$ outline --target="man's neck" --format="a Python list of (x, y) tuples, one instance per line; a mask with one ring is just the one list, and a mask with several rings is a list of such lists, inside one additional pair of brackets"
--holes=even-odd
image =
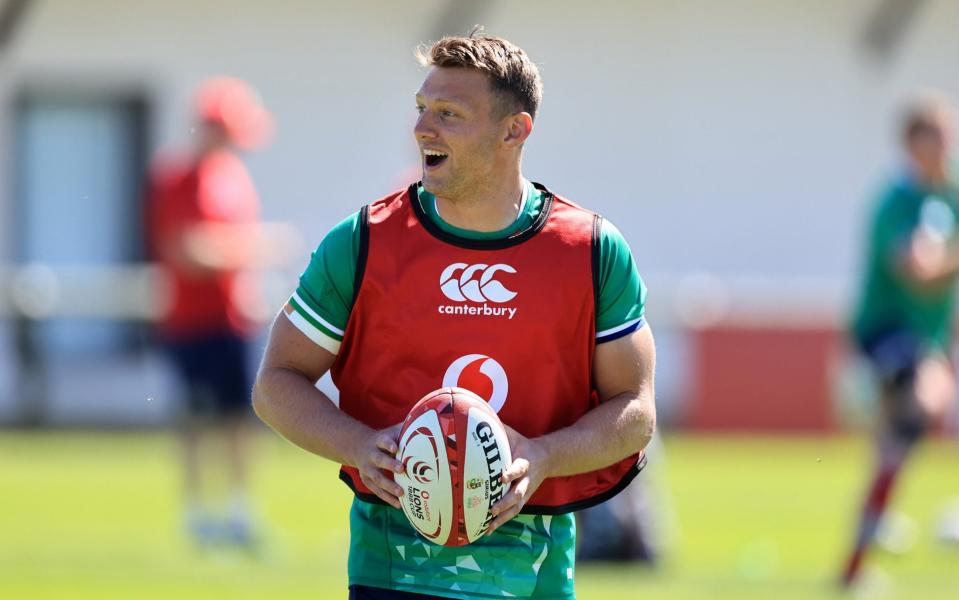
[(942, 165), (930, 165), (928, 166), (916, 165), (915, 172), (917, 178), (922, 186), (933, 189), (942, 187), (948, 183), (950, 176), (949, 165), (946, 164)]
[(460, 196), (454, 199), (436, 196), (436, 210), (445, 222), (454, 227), (479, 232), (494, 232), (507, 228), (516, 220), (522, 201), (524, 191), (525, 181), (521, 174), (517, 171), (514, 176), (501, 179), (481, 188), (474, 188), (467, 197)]

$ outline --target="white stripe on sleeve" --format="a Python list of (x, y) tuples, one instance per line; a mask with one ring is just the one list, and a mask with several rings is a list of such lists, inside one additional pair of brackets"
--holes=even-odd
[(295, 310), (288, 313), (284, 311), (291, 323), (312, 341), (327, 350), (333, 354), (338, 354), (341, 344), (342, 343), (329, 336), (321, 330), (317, 328)]
[(320, 323), (334, 333), (340, 336), (344, 335), (344, 331), (336, 327), (323, 318), (313, 310), (310, 307), (298, 294), (294, 292), (293, 298), (301, 308), (309, 314), (312, 318)]

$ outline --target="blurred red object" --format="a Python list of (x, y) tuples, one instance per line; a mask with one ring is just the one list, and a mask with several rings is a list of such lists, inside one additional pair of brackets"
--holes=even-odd
[(703, 329), (696, 332), (695, 345), (696, 382), (686, 422), (689, 427), (700, 431), (807, 432), (831, 432), (839, 428), (834, 416), (830, 378), (830, 362), (842, 352), (843, 331), (827, 326), (802, 328), (782, 327), (740, 327), (729, 325)]
[(196, 96), (195, 106), (197, 115), (202, 121), (216, 125), (222, 128), (233, 143), (243, 149), (254, 149), (265, 145), (272, 137), (274, 126), (272, 115), (264, 108), (255, 89), (240, 79), (229, 77), (215, 77), (202, 84)]

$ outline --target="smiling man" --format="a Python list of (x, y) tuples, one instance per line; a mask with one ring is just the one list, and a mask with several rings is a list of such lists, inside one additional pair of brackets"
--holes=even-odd
[[(256, 413), (283, 436), (309, 451), (342, 464), (341, 477), (356, 494), (350, 514), (349, 595), (354, 599), (519, 597), (524, 598), (573, 598), (575, 529), (572, 511), (612, 498), (640, 471), (643, 451), (655, 428), (653, 338), (644, 318), (645, 289), (623, 236), (601, 217), (524, 178), (521, 167), (524, 144), (530, 135), (543, 91), (538, 71), (522, 49), (503, 39), (472, 34), (468, 37), (447, 37), (419, 53), (429, 71), (415, 97), (418, 116), (414, 132), (422, 156), (423, 180), (372, 203), (336, 226), (321, 243), (284, 311), (276, 318), (254, 391)], [(465, 547), (437, 547), (418, 536), (398, 506), (401, 490), (390, 474), (404, 469), (395, 458), (399, 426), (416, 400), (438, 387), (459, 385), (484, 396), (507, 426), (514, 460), (501, 475), (513, 487), (494, 507), (489, 534)], [(329, 369), (340, 392), (339, 407), (313, 385)]]

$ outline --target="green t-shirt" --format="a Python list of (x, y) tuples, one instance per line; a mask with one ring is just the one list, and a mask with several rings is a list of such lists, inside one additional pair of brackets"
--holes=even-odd
[[(571, 513), (553, 516), (520, 515), (481, 540), (462, 547), (441, 547), (428, 542), (416, 533), (400, 509), (355, 499), (350, 514), (351, 542), (348, 565), (349, 583), (450, 597), (565, 599), (574, 597), (575, 520)], [(334, 227), (317, 248), (290, 302), (294, 310), (287, 316), (306, 336), (333, 353), (337, 353), (354, 302), (354, 274), (360, 245), (360, 213), (355, 213)], [(613, 340), (643, 326), (646, 290), (626, 241), (614, 226), (604, 219), (600, 237), (599, 303), (596, 313), (597, 343)], [(497, 232), (483, 233), (456, 228), (443, 221), (436, 208), (435, 198), (421, 188), (417, 196), (426, 215), (444, 231), (470, 239), (494, 239), (507, 237), (531, 227), (544, 206), (543, 193), (527, 181), (518, 217), (509, 227)]]
[(869, 232), (865, 275), (852, 326), (853, 335), (861, 343), (867, 343), (879, 336), (895, 331), (905, 331), (916, 335), (926, 347), (948, 350), (951, 338), (952, 318), (955, 302), (955, 277), (936, 285), (919, 286), (907, 280), (900, 266), (913, 234), (921, 227), (953, 244), (959, 242), (956, 225), (959, 220), (959, 188), (954, 183), (935, 190), (923, 188), (910, 179), (905, 178), (888, 186), (879, 199)]

